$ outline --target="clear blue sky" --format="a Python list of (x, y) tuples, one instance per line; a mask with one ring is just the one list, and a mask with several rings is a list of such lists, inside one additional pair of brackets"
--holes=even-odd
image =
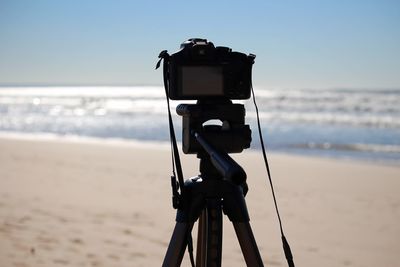
[(257, 54), (254, 70), (254, 84), (261, 87), (298, 88), (334, 88), (338, 87), (363, 88), (400, 88), (400, 1), (378, 0), (373, 1), (365, 0), (354, 1), (348, 0), (256, 1), (134, 1), (70, 0), (66, 1), (44, 0), (0, 0), (0, 84), (105, 84), (109, 85), (162, 84), (162, 74), (153, 70), (160, 50), (167, 49), (172, 52), (177, 50), (181, 42), (191, 37), (207, 38), (217, 45), (229, 46), (238, 51)]

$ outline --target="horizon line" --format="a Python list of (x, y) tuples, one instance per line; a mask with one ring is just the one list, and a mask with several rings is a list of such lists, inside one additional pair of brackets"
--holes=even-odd
[[(88, 83), (58, 83), (60, 84), (54, 83), (42, 83), (44, 84), (38, 83), (0, 83), (0, 88), (3, 87), (163, 87), (163, 84), (128, 84), (130, 83), (122, 84), (98, 84), (92, 83), (94, 84)], [(299, 87), (295, 88), (291, 87), (267, 86), (255, 86), (260, 88), (268, 90), (400, 90), (400, 86), (394, 87), (381, 87), (373, 86), (369, 87), (353, 86), (343, 86), (321, 87)]]

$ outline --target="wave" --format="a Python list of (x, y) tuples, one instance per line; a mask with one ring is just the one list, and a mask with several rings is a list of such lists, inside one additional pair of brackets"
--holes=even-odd
[(400, 153), (400, 145), (393, 145), (371, 144), (363, 144), (359, 143), (353, 144), (343, 144), (327, 143), (329, 142), (323, 143), (319, 143), (309, 142), (311, 143), (295, 144), (287, 146), (293, 148), (310, 149), (327, 150), (350, 151), (366, 152), (379, 153)]
[(327, 91), (313, 90), (284, 90), (286, 91), (273, 92), (269, 91), (264, 95), (258, 98), (261, 107), (264, 111), (271, 110), (307, 112), (311, 111), (324, 112), (334, 111), (363, 113), (363, 112), (386, 113), (384, 112), (400, 114), (400, 107), (398, 104), (400, 100), (400, 90), (386, 91), (343, 91), (331, 90)]
[[(360, 126), (367, 127), (390, 128), (400, 128), (400, 116), (394, 116), (391, 114), (386, 114), (382, 115), (370, 113), (361, 114), (341, 113), (304, 112), (305, 113), (279, 111), (273, 112), (260, 112), (260, 118), (262, 118), (264, 123), (296, 123), (319, 124), (332, 124), (341, 125)], [(248, 112), (247, 117), (252, 119), (256, 118), (256, 112)]]
[[(260, 116), (268, 123), (274, 122), (287, 123), (330, 124), (388, 128), (400, 128), (400, 90), (317, 90), (313, 89), (293, 90), (258, 90), (256, 92), (260, 109)], [(166, 107), (164, 89), (159, 86), (113, 87), (102, 86), (98, 87), (25, 87), (20, 88), (6, 87), (0, 87), (0, 116), (11, 118), (38, 116), (105, 116), (109, 115), (118, 116), (136, 116), (142, 114), (160, 116), (166, 114)], [(245, 103), (249, 120), (255, 118), (254, 109), (250, 101), (236, 101), (240, 103)], [(174, 109), (181, 101), (172, 101), (170, 106)]]
[(159, 86), (55, 86), (43, 87), (26, 86), (22, 87), (0, 87), (0, 96), (10, 96), (15, 97), (31, 96), (67, 97), (142, 97), (165, 98), (165, 93), (163, 88)]

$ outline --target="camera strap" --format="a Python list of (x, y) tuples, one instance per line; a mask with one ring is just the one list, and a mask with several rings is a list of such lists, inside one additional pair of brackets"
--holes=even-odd
[[(162, 59), (163, 61), (163, 79), (168, 111), (168, 116), (170, 136), (171, 148), (172, 171), (173, 175), (171, 176), (172, 196), (172, 204), (175, 209), (183, 208), (182, 205), (186, 204), (185, 200), (186, 194), (185, 194), (183, 173), (175, 134), (170, 107), (169, 97), (168, 68), (169, 59), (170, 55), (168, 54), (167, 50), (163, 50), (159, 55), (159, 60), (156, 65), (155, 69), (159, 69)], [(188, 251), (191, 264), (194, 267), (193, 245), (192, 236), (190, 230), (187, 234), (187, 239)], [(178, 188), (181, 190), (179, 195)], [(176, 177), (178, 177), (178, 182), (176, 178)]]
[[(175, 209), (179, 208), (182, 203), (182, 198), (186, 197), (185, 196), (184, 187), (184, 181), (182, 169), (175, 133), (170, 109), (169, 94), (168, 70), (169, 56), (167, 50), (163, 50), (159, 55), (159, 61), (157, 62), (156, 69), (160, 67), (161, 62), (163, 59), (163, 78), (168, 112), (169, 130), (170, 134), (171, 150), (172, 168), (173, 176), (171, 176), (171, 182), (173, 197), (173, 206)], [(178, 186), (180, 190), (180, 195), (178, 192)], [(176, 177), (179, 179), (177, 183)]]
[(258, 129), (258, 130), (264, 161), (267, 173), (270, 186), (272, 193), (274, 204), (278, 220), (280, 229), (284, 253), (289, 267), (295, 267), (293, 259), (293, 257), (290, 246), (284, 234), (282, 223), (280, 215), (278, 208), (277, 202), (273, 185), (269, 166), (262, 134), (260, 121), (259, 116), (258, 105), (257, 107), (254, 91), (252, 84), (251, 85), (251, 89), (253, 100), (254, 106), (255, 106)]

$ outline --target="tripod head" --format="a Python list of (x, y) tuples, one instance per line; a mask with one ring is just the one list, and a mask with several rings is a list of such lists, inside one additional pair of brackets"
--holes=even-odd
[[(250, 146), (251, 140), (251, 131), (248, 125), (244, 125), (245, 110), (243, 105), (239, 104), (233, 104), (230, 100), (210, 101), (207, 102), (203, 100), (195, 104), (182, 104), (177, 107), (177, 113), (183, 117), (183, 151), (187, 154), (192, 154), (196, 153), (201, 160), (200, 169), (202, 176), (218, 176), (231, 181), (237, 184), (242, 184), (246, 179), (246, 174), (242, 168), (227, 154), (230, 153), (239, 153)], [(222, 122), (222, 125), (204, 124), (211, 120), (218, 120)]]
[[(182, 116), (182, 131), (183, 153), (190, 154), (200, 153), (204, 151), (201, 145), (196, 139), (194, 135), (195, 132), (201, 135), (206, 141), (219, 150), (228, 153), (240, 153), (245, 149), (250, 147), (251, 139), (251, 131), (249, 125), (246, 125), (244, 120), (245, 116), (245, 112), (244, 105), (240, 104), (233, 104), (229, 99), (223, 99), (218, 101), (212, 100), (213, 101), (200, 100), (195, 104), (179, 104), (176, 110), (178, 115)], [(218, 120), (222, 122), (222, 125), (205, 124), (211, 120)]]

